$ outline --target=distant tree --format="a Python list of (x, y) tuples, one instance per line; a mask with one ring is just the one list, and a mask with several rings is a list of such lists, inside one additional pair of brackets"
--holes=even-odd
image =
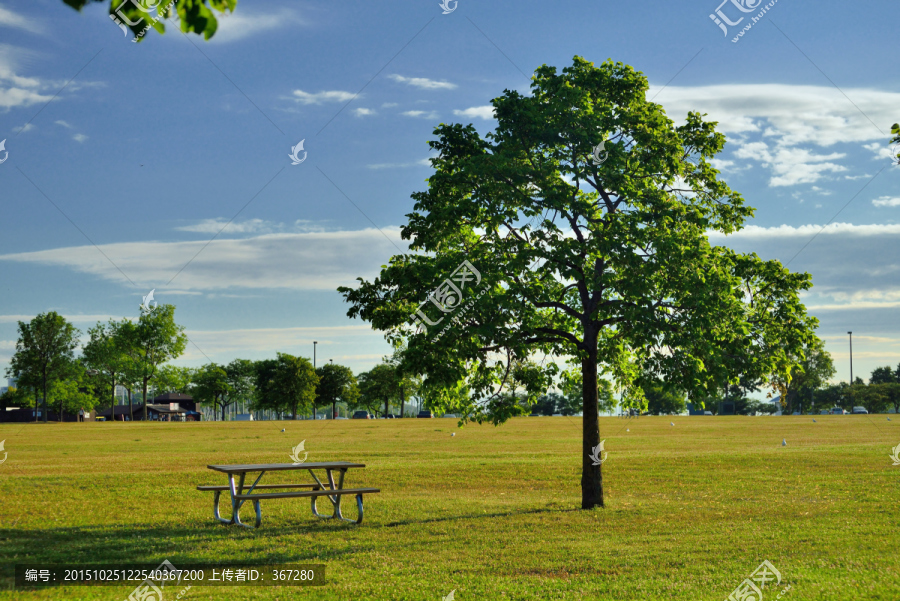
[[(561, 387), (563, 394), (563, 405), (560, 412), (564, 415), (571, 416), (582, 412), (584, 405), (583, 377), (579, 372), (565, 371), (561, 373)], [(608, 379), (598, 377), (597, 387), (598, 401), (598, 412), (603, 413), (613, 412), (617, 405), (617, 401), (615, 397), (612, 383)]]
[(332, 419), (337, 415), (336, 406), (339, 401), (344, 402), (352, 401), (352, 395), (358, 394), (356, 378), (349, 367), (336, 364), (329, 363), (315, 370), (320, 379), (316, 391), (316, 402), (332, 405)]
[(760, 413), (769, 414), (773, 414), (777, 412), (777, 407), (772, 403), (759, 402), (756, 408), (756, 412)]
[(532, 413), (548, 416), (551, 416), (558, 412), (562, 412), (566, 404), (565, 399), (561, 394), (554, 392), (548, 392), (538, 398), (536, 403), (532, 407)]
[(270, 393), (274, 394), (278, 406), (286, 410), (290, 410), (292, 419), (296, 419), (298, 409), (305, 409), (312, 406), (314, 400), (319, 379), (311, 362), (305, 358), (282, 353), (278, 353), (277, 364), (271, 384)]
[(48, 403), (58, 409), (58, 421), (62, 422), (66, 413), (76, 414), (82, 409), (88, 412), (96, 406), (98, 400), (88, 379), (86, 371), (81, 363), (73, 360), (67, 372), (68, 377), (54, 380), (49, 389)]
[(216, 409), (221, 408), (222, 421), (225, 421), (225, 410), (232, 401), (230, 396), (233, 390), (229, 382), (229, 378), (225, 368), (214, 363), (210, 363), (200, 368), (194, 375), (194, 397), (202, 402), (213, 404), (215, 417)]
[[(53, 382), (70, 376), (75, 366), (74, 351), (78, 344), (77, 339), (81, 332), (55, 311), (37, 315), (30, 323), (18, 322), (19, 336), (16, 345), (16, 350), (6, 371), (6, 375), (39, 387), (42, 393), (44, 406), (43, 421), (47, 423), (48, 397)], [(39, 412), (35, 411), (35, 422)]]
[(143, 403), (143, 420), (147, 419), (148, 384), (156, 375), (159, 366), (170, 360), (175, 359), (182, 354), (186, 346), (187, 339), (183, 332), (184, 328), (176, 324), (174, 318), (175, 306), (166, 304), (157, 306), (152, 312), (142, 314), (136, 324), (127, 319), (120, 323), (116, 333), (117, 343), (129, 358), (133, 371), (140, 377)]
[(778, 378), (773, 381), (773, 386), (780, 394), (785, 413), (790, 414), (795, 410), (802, 411), (803, 403), (814, 399), (814, 391), (823, 387), (836, 371), (830, 354), (824, 348), (824, 342), (815, 336), (802, 350), (802, 356), (796, 356), (797, 363), (792, 367), (788, 378)]
[(152, 396), (154, 397), (164, 393), (190, 394), (195, 372), (194, 368), (169, 365), (162, 365), (158, 369), (152, 381)]
[(876, 367), (872, 373), (869, 382), (871, 384), (876, 384), (895, 383), (900, 382), (900, 364), (895, 372), (890, 366)]
[(818, 408), (829, 410), (834, 407), (839, 407), (848, 410), (852, 409), (852, 400), (850, 392), (850, 386), (845, 382), (838, 383), (824, 386), (814, 391), (813, 398)]
[(849, 388), (851, 407), (862, 406), (870, 413), (883, 413), (889, 404), (889, 387), (893, 383), (868, 385), (864, 384), (855, 384)]
[(400, 393), (400, 378), (396, 366), (386, 361), (377, 365), (367, 372), (360, 374), (359, 379), (360, 402), (370, 411), (377, 411), (378, 406), (383, 405), (382, 415), (388, 416), (390, 401), (399, 399)]
[[(144, 36), (140, 34), (146, 29), (152, 28), (162, 35), (165, 31), (164, 21), (177, 18), (180, 22), (181, 31), (195, 33), (203, 36), (205, 40), (211, 39), (217, 30), (218, 24), (215, 11), (223, 12), (227, 10), (234, 12), (238, 0), (176, 0), (170, 8), (170, 0), (140, 0), (133, 2), (126, 0), (109, 0), (109, 13), (121, 27), (129, 28), (139, 42)], [(90, 3), (106, 3), (108, 0), (62, 0), (65, 4), (79, 11)], [(155, 9), (156, 15), (151, 14)]]
[(121, 348), (116, 339), (117, 323), (111, 321), (107, 324), (98, 323), (88, 330), (89, 340), (82, 349), (82, 362), (88, 370), (94, 371), (107, 380), (109, 385), (109, 392), (100, 403), (100, 407), (107, 405), (112, 408), (111, 421), (115, 419), (114, 410), (117, 400), (115, 394), (117, 383), (121, 383), (124, 379), (130, 359)]
[(275, 375), (278, 365), (278, 359), (265, 359), (254, 362), (255, 386), (255, 390), (253, 406), (255, 410), (268, 410), (283, 413), (284, 408), (280, 404), (274, 388), (274, 381)]
[(255, 394), (255, 379), (256, 374), (255, 365), (253, 361), (245, 359), (234, 359), (229, 364), (223, 367), (227, 376), (227, 380), (230, 390), (227, 396), (228, 405), (245, 404), (252, 404)]
[(25, 387), (18, 386), (9, 388), (0, 395), (0, 411), (4, 411), (8, 408), (13, 407), (27, 407), (31, 402), (34, 397), (32, 391)]
[(647, 410), (650, 414), (659, 415), (680, 414), (685, 410), (686, 404), (686, 400), (685, 395), (674, 390), (671, 386), (667, 386), (663, 380), (650, 374), (645, 374), (639, 381), (644, 395), (647, 401)]
[(889, 383), (876, 384), (876, 386), (880, 387), (885, 400), (885, 404), (893, 407), (896, 413), (900, 413), (900, 383), (896, 382), (887, 382)]

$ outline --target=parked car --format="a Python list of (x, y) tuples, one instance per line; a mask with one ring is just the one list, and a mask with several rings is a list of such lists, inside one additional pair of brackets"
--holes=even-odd
[(843, 415), (841, 414), (846, 414), (846, 411), (839, 407), (835, 407), (831, 409), (831, 414), (838, 414)]
[(713, 415), (711, 411), (705, 411), (704, 410), (703, 415), (711, 415), (709, 416)]
[(395, 419), (395, 415), (391, 414), (387, 414), (386, 416), (383, 416), (387, 419)]
[(372, 419), (372, 416), (367, 412), (369, 411), (362, 410), (360, 411), (355, 411), (351, 419)]
[(445, 414), (441, 417), (446, 418), (457, 418), (457, 416), (456, 414), (448, 413), (449, 414)]
[(340, 416), (333, 419), (340, 420), (346, 420), (350, 418), (345, 417), (340, 417)]
[(827, 415), (830, 413), (829, 410), (824, 409), (820, 411), (820, 415)]
[(861, 406), (856, 406), (852, 408), (852, 413), (855, 414), (868, 414), (868, 410)]
[(431, 411), (423, 410), (418, 413), (417, 418), (433, 418), (434, 416), (432, 412)]

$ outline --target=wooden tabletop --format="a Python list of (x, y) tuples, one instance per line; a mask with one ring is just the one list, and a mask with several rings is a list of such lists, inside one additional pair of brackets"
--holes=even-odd
[(207, 465), (209, 469), (226, 473), (244, 473), (249, 472), (274, 471), (316, 469), (333, 469), (356, 468), (364, 468), (365, 464), (339, 461), (337, 462), (332, 462), (289, 464), (256, 464), (234, 465)]

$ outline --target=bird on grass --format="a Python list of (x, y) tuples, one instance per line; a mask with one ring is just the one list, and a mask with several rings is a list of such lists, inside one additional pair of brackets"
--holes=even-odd
[(669, 425), (674, 426), (674, 423), (672, 422), (669, 423), (671, 424)]
[(812, 419), (813, 423), (817, 423), (817, 422), (814, 418), (813, 421)]
[(786, 439), (783, 439), (782, 444), (782, 446), (786, 446)]
[(282, 429), (281, 431), (282, 433), (285, 432), (285, 429)]

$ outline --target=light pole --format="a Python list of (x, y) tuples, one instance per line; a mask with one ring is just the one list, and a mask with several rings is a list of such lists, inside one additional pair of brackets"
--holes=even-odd
[(850, 360), (850, 385), (852, 386), (854, 381), (853, 378), (852, 355), (852, 331), (848, 331), (849, 338)]
[(316, 349), (317, 341), (313, 341), (314, 347), (314, 362), (313, 360), (314, 366), (314, 370), (316, 366)]

